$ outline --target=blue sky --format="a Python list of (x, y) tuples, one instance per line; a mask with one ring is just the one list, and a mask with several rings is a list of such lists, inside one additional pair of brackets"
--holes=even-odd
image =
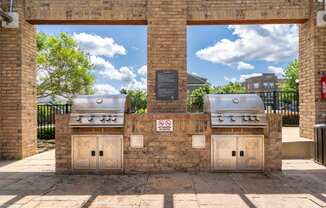
[[(187, 52), (188, 72), (197, 74), (208, 79), (211, 84), (216, 85), (223, 85), (231, 81), (243, 81), (245, 78), (258, 75), (265, 72), (275, 72), (280, 78), (282, 75), (283, 68), (287, 66), (292, 60), (298, 56), (298, 27), (295, 25), (243, 25), (239, 26), (188, 26), (187, 37), (188, 44)], [(116, 93), (122, 88), (137, 89), (146, 89), (147, 53), (147, 26), (94, 26), (48, 25), (39, 25), (38, 31), (51, 35), (57, 35), (62, 32), (66, 32), (72, 35), (79, 44), (81, 49), (90, 54), (91, 60), (94, 65), (94, 74), (96, 78), (95, 88), (99, 94)]]

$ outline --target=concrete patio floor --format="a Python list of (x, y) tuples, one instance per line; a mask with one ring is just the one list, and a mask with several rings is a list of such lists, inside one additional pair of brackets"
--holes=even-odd
[(326, 168), (318, 165), (309, 160), (284, 160), (283, 165), (283, 172), (267, 174), (241, 173), (182, 173), (160, 174), (118, 175), (54, 175), (54, 151), (50, 151), (20, 161), (10, 162), (0, 162), (0, 207), (22, 208), (74, 208), (80, 207), (103, 208), (209, 208), (217, 207), (234, 208), (309, 208), (326, 207)]

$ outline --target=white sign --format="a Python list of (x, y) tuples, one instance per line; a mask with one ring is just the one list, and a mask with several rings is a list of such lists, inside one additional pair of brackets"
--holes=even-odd
[(156, 128), (157, 132), (172, 132), (173, 130), (173, 120), (157, 120), (156, 123)]

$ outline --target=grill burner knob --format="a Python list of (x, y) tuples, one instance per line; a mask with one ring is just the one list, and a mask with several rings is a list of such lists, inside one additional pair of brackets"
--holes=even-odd
[(243, 120), (246, 121), (248, 121), (248, 117), (247, 116), (243, 116)]
[(230, 118), (231, 122), (235, 122), (237, 120), (233, 117), (235, 116), (230, 116)]
[(107, 116), (109, 117), (105, 120), (107, 121), (111, 121), (111, 116)]
[(81, 122), (82, 120), (82, 116), (79, 116), (76, 120), (77, 122)]
[(117, 117), (113, 117), (112, 120), (112, 121), (116, 121), (117, 119)]
[(260, 121), (260, 119), (257, 115), (255, 118), (256, 121)]
[(218, 118), (220, 122), (223, 122), (224, 120), (225, 119), (221, 116)]
[(254, 116), (250, 116), (250, 121), (255, 121), (255, 117)]
[(103, 122), (104, 122), (106, 117), (107, 116), (103, 115), (100, 121)]
[(94, 117), (92, 116), (87, 120), (90, 122), (94, 120)]

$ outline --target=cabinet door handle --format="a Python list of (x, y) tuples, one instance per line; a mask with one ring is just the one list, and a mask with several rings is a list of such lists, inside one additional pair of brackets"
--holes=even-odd
[(236, 151), (232, 151), (232, 156), (235, 157), (236, 155)]
[(91, 151), (91, 156), (96, 156), (96, 151), (92, 150), (94, 151)]
[(103, 156), (104, 155), (103, 151), (100, 151), (99, 154), (99, 156)]
[(240, 156), (243, 157), (244, 155), (244, 151), (240, 151)]

